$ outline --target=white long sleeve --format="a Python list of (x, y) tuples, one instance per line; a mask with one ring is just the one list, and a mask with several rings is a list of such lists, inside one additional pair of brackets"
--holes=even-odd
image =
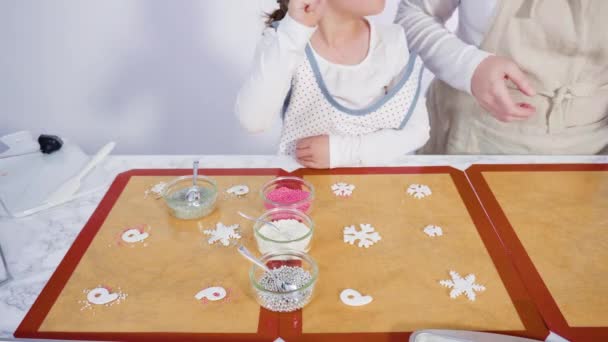
[[(496, 0), (401, 0), (395, 21), (404, 27), (410, 47), (417, 52), (425, 63), (425, 66), (439, 78), (457, 89), (471, 93), (471, 79), (476, 68), (490, 54), (478, 48), (488, 28), (495, 11)], [(461, 10), (458, 36), (449, 31), (445, 26), (445, 22), (449, 19), (457, 8)]]
[[(238, 94), (235, 109), (241, 124), (249, 131), (255, 133), (264, 131), (271, 128), (280, 115), (294, 75), (298, 67), (305, 62), (305, 47), (316, 29), (303, 26), (288, 16), (280, 24), (277, 30), (267, 28), (259, 44), (251, 73)], [(332, 63), (314, 52), (322, 75), (329, 92), (340, 104), (352, 108), (364, 108), (386, 95), (386, 90), (392, 87), (401, 77), (409, 58), (409, 51), (405, 34), (399, 25), (393, 25), (378, 27), (370, 23), (371, 30), (370, 41), (370, 51), (366, 59), (357, 65), (341, 65)], [(428, 139), (429, 131), (428, 117), (421, 97), (416, 110), (405, 127), (400, 130), (386, 129), (363, 136), (330, 136), (330, 164), (334, 167), (364, 165), (376, 165), (410, 153), (423, 146)]]
[(279, 118), (285, 100), (290, 88), (292, 78), (297, 68), (305, 58), (305, 48), (316, 28), (311, 28), (300, 24), (287, 15), (277, 29), (269, 28), (265, 30), (262, 38), (257, 47), (253, 66), (249, 77), (243, 85), (236, 99), (235, 110), (241, 124), (246, 129), (254, 134), (270, 129), (275, 121)]
[(362, 136), (330, 136), (330, 163), (332, 168), (350, 166), (380, 166), (389, 164), (399, 158), (414, 152), (423, 146), (428, 141), (430, 132), (429, 121), (424, 99), (420, 98), (412, 115), (406, 126), (402, 130), (386, 129)]

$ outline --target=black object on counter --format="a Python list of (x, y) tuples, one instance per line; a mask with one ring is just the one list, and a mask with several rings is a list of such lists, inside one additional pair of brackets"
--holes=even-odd
[(61, 138), (57, 136), (53, 135), (43, 135), (39, 135), (38, 142), (40, 146), (40, 151), (45, 154), (50, 154), (57, 151), (61, 149), (63, 142)]

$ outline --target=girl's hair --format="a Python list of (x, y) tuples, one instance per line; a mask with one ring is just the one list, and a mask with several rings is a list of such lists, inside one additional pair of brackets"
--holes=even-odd
[(271, 13), (267, 13), (266, 20), (266, 24), (267, 26), (271, 26), (273, 22), (276, 22), (281, 20), (286, 16), (288, 12), (288, 8), (289, 0), (276, 0), (279, 5), (279, 9), (276, 10)]

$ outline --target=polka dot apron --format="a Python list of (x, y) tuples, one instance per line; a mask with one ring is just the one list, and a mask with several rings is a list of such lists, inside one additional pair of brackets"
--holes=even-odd
[(366, 108), (358, 109), (350, 109), (337, 102), (330, 94), (320, 72), (318, 64), (309, 44), (306, 48), (306, 61), (297, 69), (292, 81), (291, 89), (286, 100), (283, 111), (283, 128), (279, 148), (279, 153), (293, 155), (297, 141), (303, 138), (321, 135), (345, 135), (358, 136), (368, 134), (383, 129), (402, 129), (407, 123), (413, 112), (420, 94), (420, 84), (423, 68), (423, 64), (415, 54), (411, 54), (400, 81), (382, 97)]

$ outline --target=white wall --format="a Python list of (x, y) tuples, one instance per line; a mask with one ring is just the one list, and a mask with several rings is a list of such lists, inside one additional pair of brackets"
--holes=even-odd
[[(250, 136), (239, 127), (232, 110), (234, 99), (241, 80), (245, 77), (262, 25), (261, 14), (274, 6), (275, 0), (60, 0), (47, 1), (27, 0), (2, 0), (0, 6), (0, 135), (22, 129), (57, 134), (70, 138), (91, 152), (110, 139), (118, 142), (117, 153), (175, 154), (198, 153), (274, 153), (279, 127), (262, 136)], [(374, 20), (392, 22), (398, 0), (389, 0), (386, 12)]]

